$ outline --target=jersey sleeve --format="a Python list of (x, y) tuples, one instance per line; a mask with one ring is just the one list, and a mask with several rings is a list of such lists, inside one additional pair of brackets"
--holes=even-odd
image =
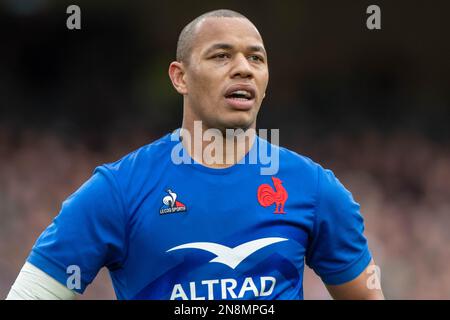
[[(126, 228), (127, 222), (123, 200), (114, 176), (102, 165), (95, 170), (93, 176), (63, 202), (60, 212), (37, 240), (32, 249), (27, 261), (40, 269), (64, 285), (71, 281), (71, 288), (78, 292), (83, 293), (87, 285), (92, 282), (101, 268), (105, 266), (111, 270), (120, 267), (126, 253)], [(81, 280), (77, 282), (73, 277), (78, 270)]]
[(334, 175), (332, 171), (319, 167), (318, 182), (318, 197), (314, 224), (306, 254), (306, 264), (314, 270), (321, 278), (324, 283), (330, 285), (337, 285), (353, 280), (366, 268), (371, 260), (371, 254), (369, 250), (367, 240), (364, 235), (364, 222), (359, 210), (360, 206), (354, 200), (351, 193), (346, 189)]

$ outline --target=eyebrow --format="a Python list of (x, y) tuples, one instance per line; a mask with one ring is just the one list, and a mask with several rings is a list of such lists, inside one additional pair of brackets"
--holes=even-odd
[[(226, 43), (216, 43), (206, 50), (205, 55), (207, 55), (214, 51), (219, 49), (226, 50), (230, 50), (234, 49), (234, 46), (231, 45)], [(266, 52), (263, 46), (257, 45), (250, 45), (252, 46), (248, 46), (247, 49), (252, 52), (262, 52), (265, 56), (266, 54)]]

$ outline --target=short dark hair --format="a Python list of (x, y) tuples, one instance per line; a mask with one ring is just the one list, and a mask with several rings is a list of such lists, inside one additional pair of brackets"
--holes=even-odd
[(242, 14), (235, 11), (230, 10), (226, 9), (220, 9), (205, 13), (197, 17), (184, 27), (179, 36), (177, 44), (176, 57), (177, 62), (183, 62), (187, 64), (189, 61), (189, 57), (191, 53), (192, 49), (192, 43), (195, 36), (196, 28), (199, 22), (206, 18), (212, 17), (216, 17), (221, 18), (221, 17), (234, 18), (241, 18), (250, 20)]

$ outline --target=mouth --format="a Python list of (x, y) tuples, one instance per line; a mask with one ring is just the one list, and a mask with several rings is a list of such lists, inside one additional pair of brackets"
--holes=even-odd
[(232, 107), (239, 110), (248, 110), (252, 108), (254, 104), (255, 100), (255, 94), (256, 96), (255, 90), (252, 86), (248, 85), (243, 85), (237, 84), (239, 85), (233, 85), (228, 88), (225, 94), (225, 98), (228, 104)]

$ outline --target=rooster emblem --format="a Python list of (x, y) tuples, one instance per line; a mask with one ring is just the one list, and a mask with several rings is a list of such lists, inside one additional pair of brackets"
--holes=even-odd
[(275, 203), (276, 207), (274, 213), (277, 214), (285, 214), (284, 205), (288, 197), (288, 194), (286, 190), (282, 185), (282, 181), (278, 178), (272, 176), (273, 185), (274, 183), (275, 190), (268, 184), (263, 184), (258, 187), (257, 193), (257, 197), (259, 202), (261, 206), (266, 207), (273, 205)]

